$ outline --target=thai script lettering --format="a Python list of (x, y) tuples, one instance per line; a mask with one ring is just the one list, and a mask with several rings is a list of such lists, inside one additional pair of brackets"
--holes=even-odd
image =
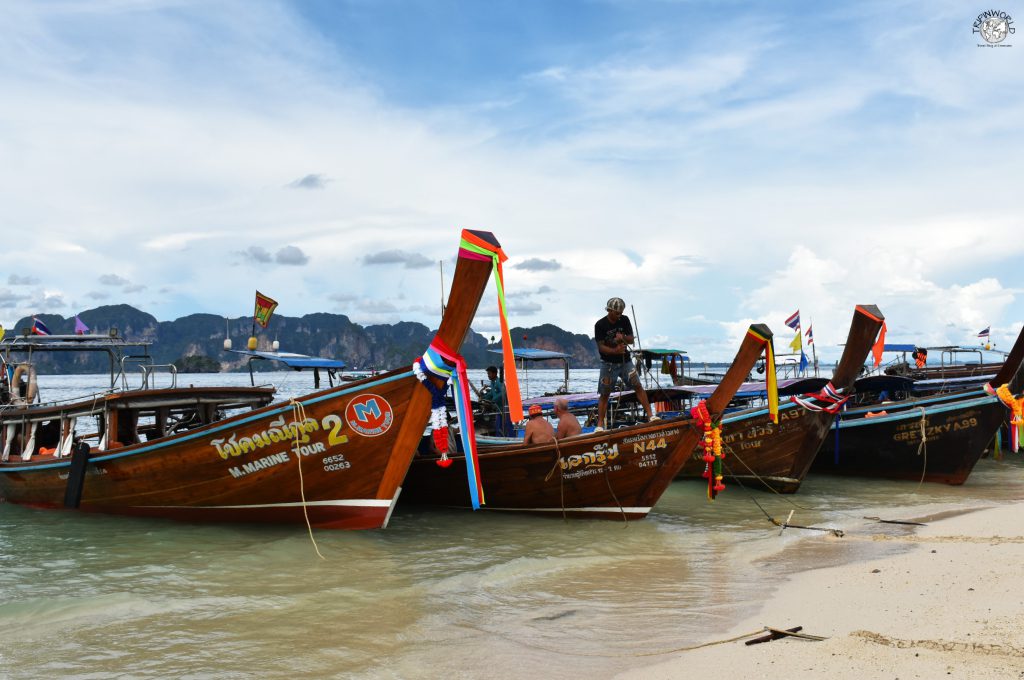
[(210, 445), (215, 447), (221, 458), (226, 460), (230, 457), (236, 457), (255, 452), (260, 449), (283, 443), (296, 443), (300, 445), (308, 444), (310, 440), (310, 433), (320, 431), (320, 423), (312, 418), (307, 418), (301, 422), (287, 422), (282, 415), (280, 418), (270, 423), (270, 428), (256, 433), (251, 436), (239, 438), (234, 434), (228, 439), (215, 439), (210, 441)]
[(617, 445), (610, 445), (606, 443), (600, 443), (595, 446), (593, 451), (589, 451), (582, 454), (574, 454), (563, 458), (559, 458), (559, 464), (563, 470), (570, 470), (582, 466), (587, 469), (604, 467), (609, 462), (618, 457), (619, 453)]

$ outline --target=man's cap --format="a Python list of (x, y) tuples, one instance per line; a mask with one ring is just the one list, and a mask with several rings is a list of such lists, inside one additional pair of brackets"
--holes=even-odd
[(534, 404), (529, 407), (528, 411), (528, 415), (531, 417), (542, 414), (542, 406), (538, 404)]
[(616, 297), (612, 297), (607, 301), (606, 306), (606, 311), (622, 312), (626, 306), (622, 298)]

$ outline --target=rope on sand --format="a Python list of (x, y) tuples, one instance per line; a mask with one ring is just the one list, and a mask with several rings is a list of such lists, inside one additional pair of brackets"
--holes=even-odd
[(694, 650), (734, 642), (766, 633), (771, 633), (786, 637), (796, 637), (815, 641), (828, 639), (823, 637), (791, 632), (765, 626), (761, 629), (726, 639), (712, 641), (701, 644), (647, 652), (612, 654), (577, 652), (553, 648), (526, 642), (520, 638), (513, 638), (496, 631), (491, 631), (471, 626), (466, 627), (488, 635), (496, 635), (508, 641), (526, 647), (559, 655), (593, 658), (630, 658), (659, 656)]

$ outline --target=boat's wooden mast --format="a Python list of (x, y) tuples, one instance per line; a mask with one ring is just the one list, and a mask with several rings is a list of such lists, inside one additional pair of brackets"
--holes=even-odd
[(875, 305), (857, 305), (854, 313), (845, 347), (839, 362), (831, 380), (834, 387), (841, 390), (850, 388), (859, 376), (864, 365), (868, 354), (884, 321), (884, 316)]
[[(493, 260), (483, 259), (473, 253), (460, 252), (445, 312), (436, 336), (454, 351), (458, 352), (468, 331), (477, 309), (493, 268)], [(412, 458), (411, 454), (420, 440), (430, 407), (431, 397), (428, 389), (416, 386), (395, 444), (396, 455), (391, 457), (379, 488), (388, 489), (400, 484), (405, 475)], [(494, 246), (495, 250), (501, 248), (497, 240), (490, 232), (464, 230), (478, 240)], [(417, 357), (410, 357), (410, 364)]]
[[(745, 336), (737, 355), (724, 376), (706, 402), (713, 420), (718, 421), (725, 408), (743, 383), (764, 349), (766, 341), (771, 342), (773, 334), (765, 324), (752, 324)], [(693, 454), (693, 450), (703, 433), (693, 420), (681, 422), (680, 427), (692, 429), (689, 436), (684, 432), (679, 444), (661, 465), (642, 493), (638, 495), (640, 502), (653, 504), (680, 470), (687, 459)]]

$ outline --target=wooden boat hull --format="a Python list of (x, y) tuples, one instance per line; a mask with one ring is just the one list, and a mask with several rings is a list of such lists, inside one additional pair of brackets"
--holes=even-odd
[[(384, 527), (398, 496), (403, 474), (428, 417), (429, 397), (410, 371), (397, 371), (385, 376), (312, 394), (300, 399), (303, 415), (291, 404), (277, 404), (226, 419), (177, 436), (96, 453), (87, 464), (79, 508), (83, 511), (200, 521), (233, 522), (304, 522), (307, 515), (313, 527), (354, 529)], [(70, 459), (35, 456), (30, 461), (11, 461), (0, 465), (0, 496), (9, 502), (41, 507), (61, 507), (72, 467)]]
[[(735, 481), (748, 488), (772, 490), (779, 493), (796, 493), (808, 472), (834, 418), (830, 413), (808, 411), (793, 404), (783, 404), (780, 408), (778, 425), (771, 421), (766, 408), (728, 414), (723, 418), (722, 431), (723, 446), (728, 452), (723, 462), (727, 480)], [(702, 458), (704, 452), (697, 446), (676, 479), (702, 479), (706, 465)]]
[[(25, 448), (25, 456), (0, 462), (0, 497), (10, 502), (41, 507), (73, 507), (84, 511), (201, 521), (302, 522), (321, 528), (367, 529), (386, 526), (404, 478), (427, 423), (432, 395), (415, 375), (411, 366), (219, 420), (215, 404), (203, 404), (202, 427), (169, 430), (161, 423), (152, 430), (153, 440), (144, 440), (137, 426), (142, 415), (166, 421), (166, 411), (150, 411), (155, 401), (168, 405), (200, 404), (204, 388), (123, 391), (76, 404), (32, 406), (0, 412), (1, 431), (28, 431), (17, 443)], [(492, 272), (506, 256), (490, 233), (464, 230), (451, 291), (435, 341), (458, 352)], [(58, 416), (60, 428), (74, 434), (72, 417), (101, 417), (103, 424), (97, 454), (89, 456), (79, 447), (71, 457), (53, 458), (33, 443), (37, 423)], [(62, 435), (62, 445), (74, 440)]]
[[(773, 423), (766, 408), (727, 413), (723, 419), (722, 432), (723, 446), (729, 453), (722, 463), (727, 477), (748, 487), (772, 490), (779, 493), (796, 493), (817, 454), (833, 420), (833, 415), (824, 411), (812, 411), (791, 402), (780, 407), (778, 424)], [(856, 305), (844, 351), (831, 381), (833, 388), (848, 390), (853, 384), (884, 320), (882, 313), (875, 305)], [(696, 450), (682, 470), (679, 477), (702, 478), (705, 468), (701, 450)]]
[[(478, 456), (487, 510), (527, 512), (556, 517), (640, 520), (646, 516), (668, 482), (651, 485), (657, 472), (678, 448), (692, 449), (700, 435), (688, 419), (678, 418), (561, 440), (557, 448), (550, 445), (528, 446), (480, 447)], [(415, 458), (408, 469), (402, 503), (471, 508), (464, 455), (450, 456), (452, 463), (448, 468), (438, 467), (436, 458)]]
[[(478, 453), (478, 464), (483, 487), (483, 509), (537, 513), (547, 516), (628, 520), (644, 518), (680, 470), (705, 432), (693, 418), (678, 417), (582, 435), (545, 444), (526, 446), (514, 440), (503, 446), (481, 447)], [(471, 507), (465, 456), (454, 456), (450, 467), (441, 468), (436, 457), (414, 459), (405, 481), (404, 502), (456, 507)], [(709, 427), (729, 402), (772, 336), (767, 326), (751, 326), (726, 376), (703, 405)]]
[[(978, 391), (971, 394), (949, 399), (922, 400), (919, 406), (910, 408), (886, 405), (876, 406), (877, 410), (892, 409), (890, 414), (870, 418), (856, 417), (840, 421), (837, 448), (834, 428), (827, 438), (810, 471), (817, 473), (891, 479), (921, 480), (956, 485), (963, 484), (1004, 421), (1007, 409), (995, 398)], [(920, 453), (922, 418), (925, 431), (925, 446)]]

